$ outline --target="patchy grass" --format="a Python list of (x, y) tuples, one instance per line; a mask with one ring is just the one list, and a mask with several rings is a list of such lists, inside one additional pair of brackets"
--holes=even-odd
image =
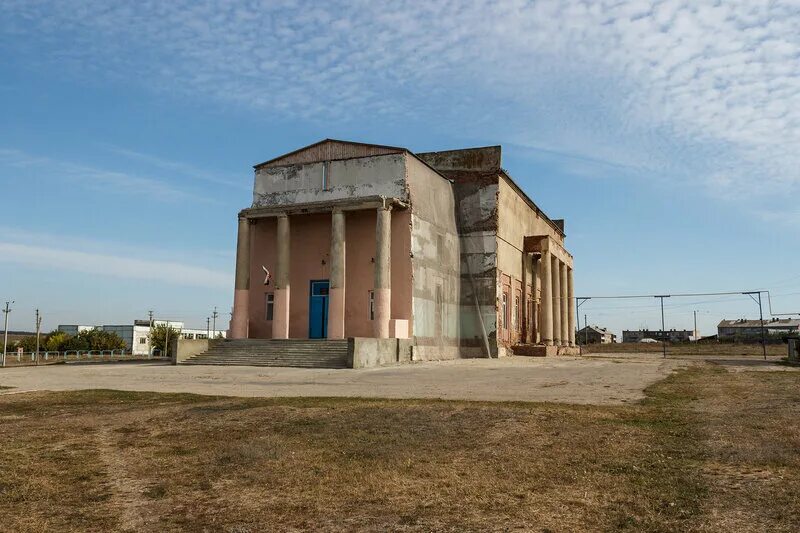
[(13, 531), (68, 530), (176, 530), (259, 531), (264, 529), (449, 531), (476, 530), (792, 531), (800, 520), (800, 428), (800, 372), (729, 372), (710, 366), (695, 366), (649, 388), (646, 401), (634, 406), (606, 407), (547, 404), (337, 399), (239, 399), (108, 391), (24, 394), (0, 397), (0, 500), (5, 505), (1, 529)]

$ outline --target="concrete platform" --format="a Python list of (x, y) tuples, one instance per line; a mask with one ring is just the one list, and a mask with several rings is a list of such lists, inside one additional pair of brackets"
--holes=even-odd
[(0, 369), (0, 386), (15, 387), (7, 392), (46, 390), (116, 389), (121, 390), (190, 393), (214, 395), (269, 397), (317, 396), (330, 397), (413, 398), (500, 401), (544, 401), (586, 404), (619, 404), (643, 399), (643, 389), (688, 362), (654, 358), (581, 358), (569, 357), (537, 358), (512, 356), (498, 359), (467, 359), (362, 369), (317, 369), (196, 366), (159, 364), (67, 365)]

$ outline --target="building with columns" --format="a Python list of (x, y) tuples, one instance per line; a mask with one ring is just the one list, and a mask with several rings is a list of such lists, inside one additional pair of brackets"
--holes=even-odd
[(507, 355), (515, 346), (526, 346), (544, 353), (566, 352), (575, 346), (575, 310), (573, 292), (573, 259), (564, 246), (564, 221), (549, 219), (502, 169), (500, 146), (415, 154), (404, 148), (328, 139), (256, 165), (252, 205), (239, 213), (234, 304), (230, 330), (231, 338), (278, 339), (335, 339), (364, 337), (408, 339), (415, 360)]

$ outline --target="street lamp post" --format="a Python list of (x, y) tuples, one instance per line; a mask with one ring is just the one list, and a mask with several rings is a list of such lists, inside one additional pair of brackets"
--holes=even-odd
[(6, 367), (6, 359), (8, 339), (8, 322), (9, 316), (8, 316), (11, 311), (10, 304), (14, 304), (14, 301), (8, 302), (7, 300), (5, 303), (5, 308), (3, 309), (4, 317), (4, 339), (3, 346), (2, 363), (2, 367)]

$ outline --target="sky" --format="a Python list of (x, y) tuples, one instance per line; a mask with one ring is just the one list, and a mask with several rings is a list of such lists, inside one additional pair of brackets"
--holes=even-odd
[[(32, 330), (35, 309), (42, 311), (45, 330), (61, 324), (127, 323), (154, 314), (201, 328), (216, 305), (225, 326), (232, 301), (237, 212), (251, 203), (252, 165), (327, 137), (402, 146), (417, 152), (502, 144), (504, 167), (551, 218), (566, 218), (566, 246), (574, 254), (576, 296), (769, 290), (773, 313), (800, 312), (800, 3), (796, 1), (429, 1), (188, 1), (0, 0), (0, 302), (14, 300), (10, 329)], [(757, 317), (758, 307), (745, 295), (673, 298), (665, 305), (667, 328), (692, 328), (695, 310), (702, 334), (713, 334), (720, 318)], [(589, 299), (580, 309), (590, 322), (616, 330), (661, 327), (658, 301)]]

